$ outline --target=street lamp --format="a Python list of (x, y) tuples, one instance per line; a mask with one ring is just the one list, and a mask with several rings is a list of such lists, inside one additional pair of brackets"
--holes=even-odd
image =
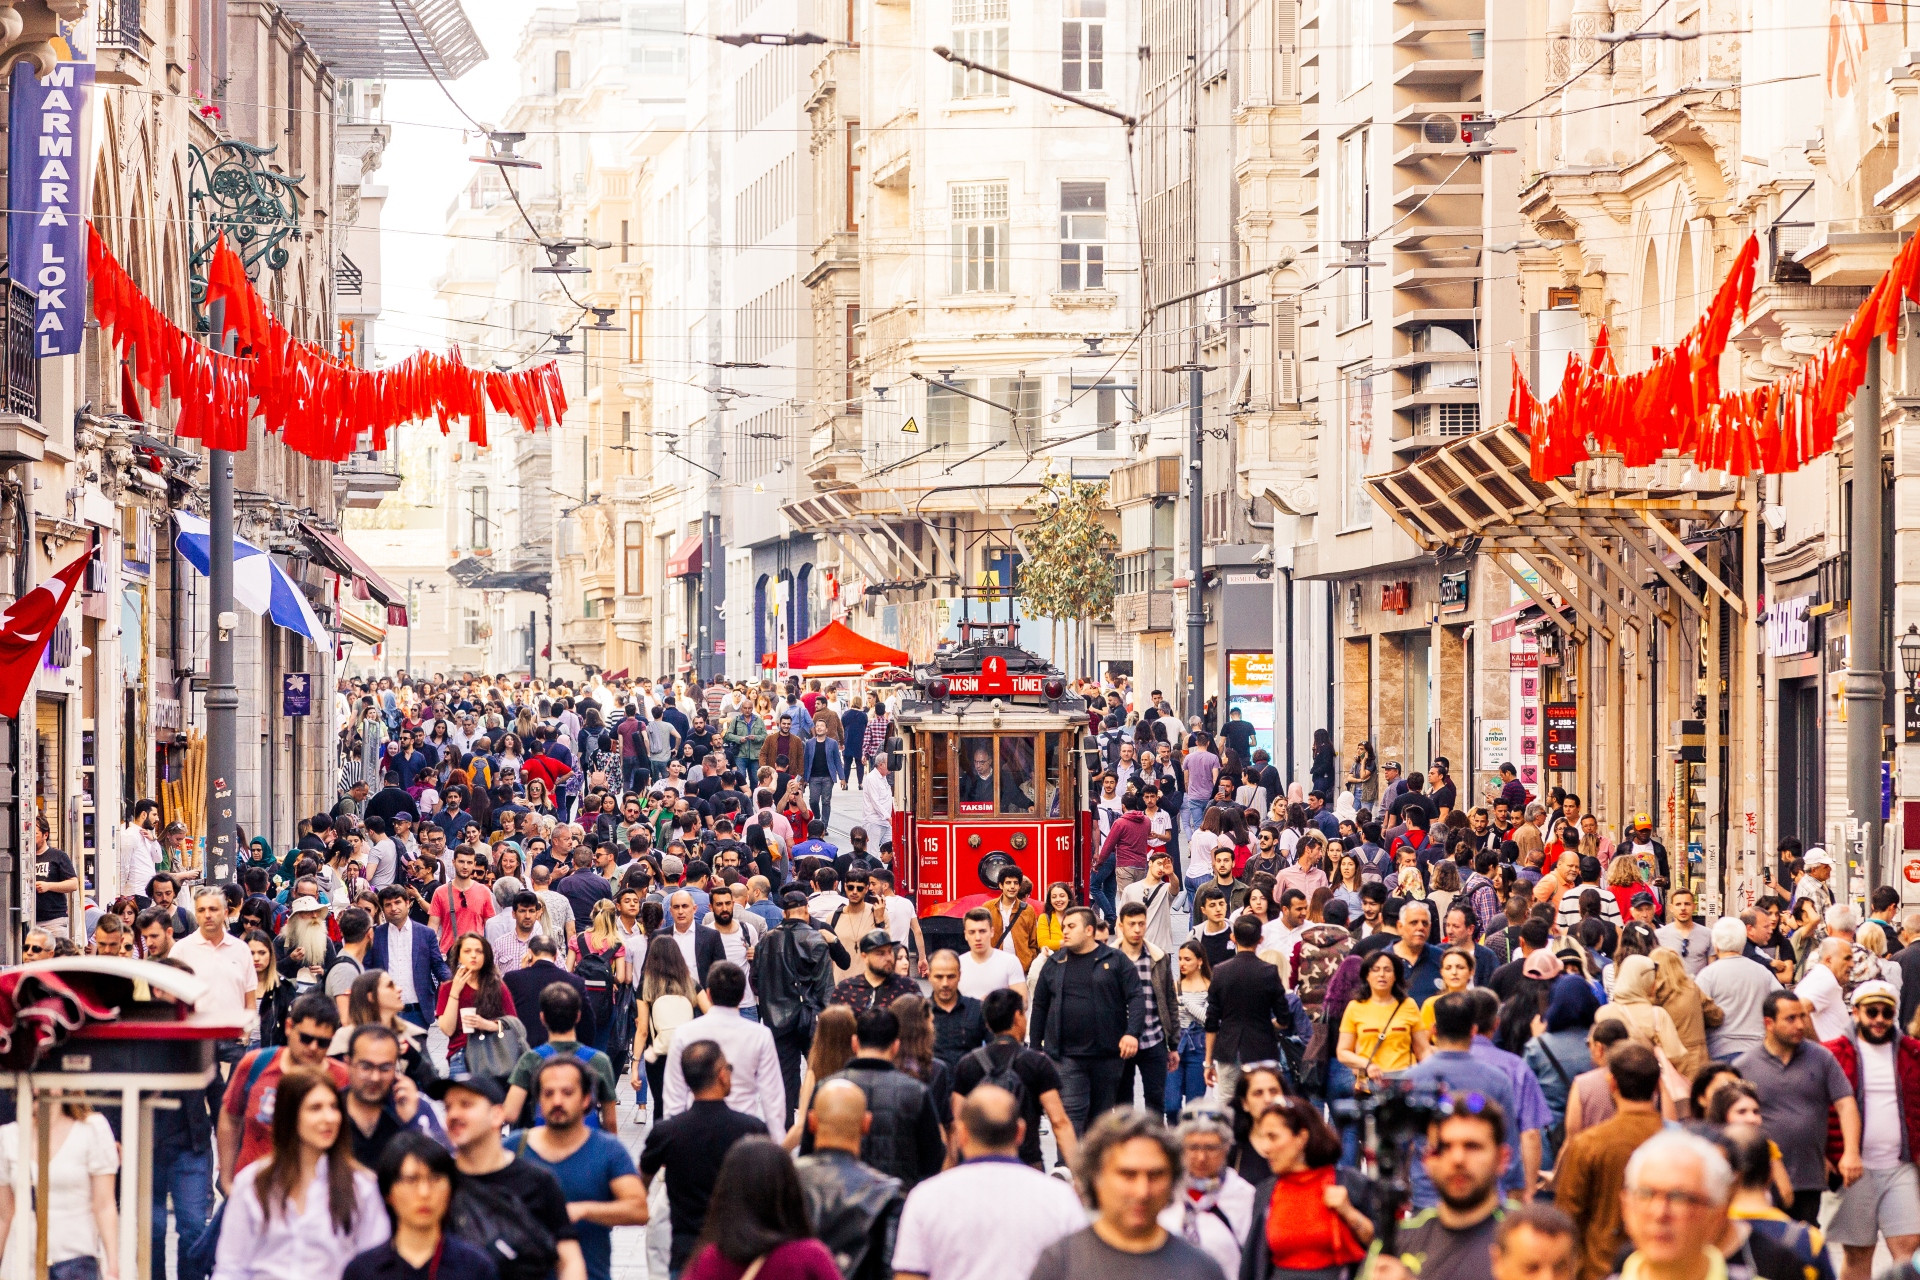
[(1920, 682), (1920, 624), (1910, 624), (1906, 634), (1902, 637), (1897, 646), (1902, 669), (1907, 679), (1909, 690), (1913, 691)]

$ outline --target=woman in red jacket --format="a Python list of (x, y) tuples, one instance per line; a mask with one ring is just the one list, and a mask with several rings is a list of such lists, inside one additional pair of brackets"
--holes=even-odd
[(1258, 1187), (1239, 1280), (1319, 1280), (1346, 1277), (1364, 1257), (1376, 1231), (1366, 1209), (1372, 1202), (1366, 1181), (1354, 1172), (1336, 1168), (1341, 1152), (1341, 1141), (1307, 1100), (1293, 1096), (1269, 1107), (1256, 1119), (1251, 1141), (1266, 1155), (1274, 1177)]

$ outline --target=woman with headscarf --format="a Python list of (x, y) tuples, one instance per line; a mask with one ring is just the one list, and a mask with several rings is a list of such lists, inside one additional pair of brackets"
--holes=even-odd
[(1600, 1008), (1595, 1023), (1616, 1019), (1626, 1025), (1630, 1038), (1664, 1057), (1667, 1064), (1679, 1070), (1682, 1061), (1691, 1061), (1688, 1048), (1680, 1036), (1672, 1015), (1655, 1001), (1657, 972), (1654, 961), (1648, 955), (1627, 955), (1617, 967), (1615, 983), (1608, 1003)]
[[(1527, 1043), (1522, 1056), (1538, 1081), (1555, 1120), (1550, 1132), (1557, 1136), (1564, 1123), (1574, 1078), (1592, 1066), (1588, 1038), (1599, 1004), (1588, 983), (1578, 977), (1558, 972), (1549, 981), (1547, 1006), (1536, 1033)], [(1544, 974), (1562, 969), (1551, 953), (1541, 952), (1529, 959), (1526, 969)], [(1551, 1155), (1543, 1152), (1543, 1164), (1551, 1164)], [(1545, 962), (1535, 962), (1538, 956), (1545, 956)]]
[(1720, 1025), (1725, 1017), (1717, 1005), (1696, 986), (1678, 953), (1660, 946), (1648, 955), (1655, 968), (1653, 1002), (1669, 1015), (1687, 1052), (1685, 1059), (1675, 1059), (1673, 1065), (1690, 1080), (1710, 1059), (1707, 1049), (1707, 1031)]

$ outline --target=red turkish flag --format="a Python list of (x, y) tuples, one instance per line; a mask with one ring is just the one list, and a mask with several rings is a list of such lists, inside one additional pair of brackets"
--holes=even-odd
[(53, 578), (38, 585), (0, 613), (0, 716), (16, 718), (27, 688), (65, 610), (96, 548), (90, 546), (87, 552), (56, 572)]

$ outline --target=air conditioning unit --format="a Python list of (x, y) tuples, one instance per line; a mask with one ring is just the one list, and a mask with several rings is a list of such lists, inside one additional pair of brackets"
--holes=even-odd
[(1422, 141), (1429, 145), (1455, 145), (1461, 141), (1459, 119), (1457, 115), (1435, 113), (1427, 115), (1421, 123)]

